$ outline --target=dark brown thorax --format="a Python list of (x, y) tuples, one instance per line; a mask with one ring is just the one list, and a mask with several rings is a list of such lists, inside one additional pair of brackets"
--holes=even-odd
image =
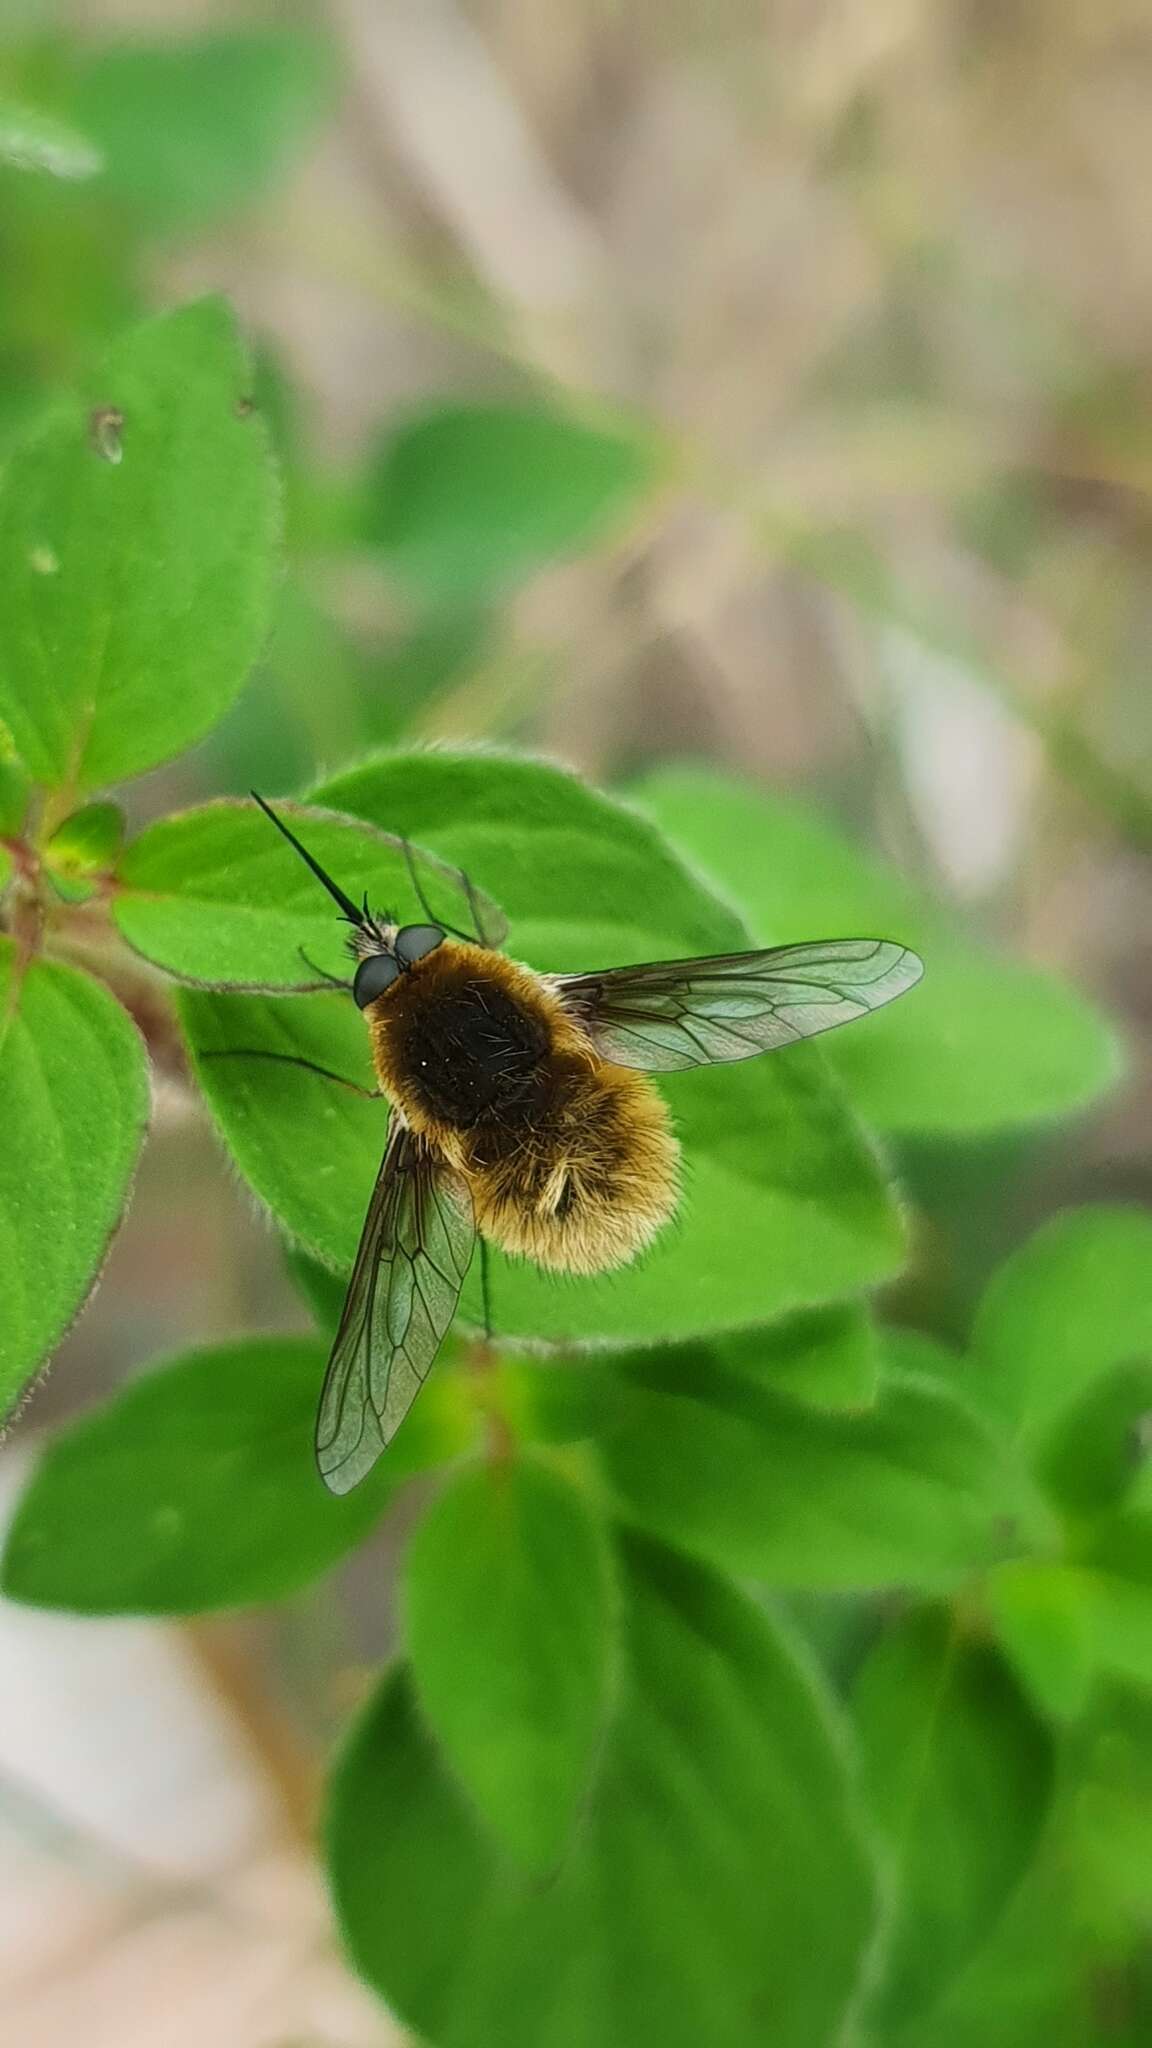
[(404, 975), (371, 1008), (369, 1016), (382, 1086), (420, 1126), (433, 1121), (459, 1132), (487, 1124), (504, 1127), (528, 1124), (539, 1115), (547, 1092), (551, 1040), (547, 1011), (521, 984), (522, 971), (489, 950), (447, 943)]

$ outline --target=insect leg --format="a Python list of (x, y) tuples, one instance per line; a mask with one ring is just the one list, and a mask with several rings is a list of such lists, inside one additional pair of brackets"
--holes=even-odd
[(406, 838), (402, 838), (401, 843), (410, 881), (422, 911), (429, 922), (459, 938), (468, 941), (469, 935), (463, 932), (457, 927), (449, 923), (430, 905), (415, 863), (410, 843)]
[(322, 981), (345, 992), (350, 992), (352, 988), (352, 981), (333, 975), (313, 961), (302, 946), (298, 950), (302, 959), (312, 972), (318, 976)]
[(413, 856), (410, 842), (404, 837), (401, 844), (410, 881), (422, 911), (431, 924), (440, 922), (428, 901)]
[(485, 1341), (491, 1344), (493, 1337), (490, 1295), (489, 1253), (486, 1239), (480, 1234), (479, 1239), (482, 1306)]
[(491, 946), (492, 942), (487, 932), (483, 922), (474, 885), (469, 875), (464, 871), (459, 871), (471, 913), (478, 943), (486, 947)]
[(245, 1058), (268, 1060), (296, 1066), (332, 1081), (369, 1100), (380, 1100), (383, 1092), (380, 1088), (367, 1089), (349, 1078), (303, 1057), (262, 1048), (205, 1049), (198, 1056), (202, 1059)]

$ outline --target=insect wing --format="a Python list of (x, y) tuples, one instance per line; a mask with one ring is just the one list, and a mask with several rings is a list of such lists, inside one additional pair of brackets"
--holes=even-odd
[(890, 940), (824, 941), (696, 960), (653, 963), (553, 979), (554, 987), (605, 1058), (622, 1067), (669, 1072), (706, 1064), (736, 1061), (813, 1036), (870, 1013), (916, 984), (923, 971), (921, 960), (908, 949)]
[(470, 1194), (459, 1176), (435, 1160), (409, 1130), (395, 1120), (371, 1199), (321, 1396), (316, 1426), (316, 1455), (320, 1473), (330, 1491), (342, 1495), (359, 1483), (393, 1436), (421, 1388), (454, 1315), (476, 1236)]

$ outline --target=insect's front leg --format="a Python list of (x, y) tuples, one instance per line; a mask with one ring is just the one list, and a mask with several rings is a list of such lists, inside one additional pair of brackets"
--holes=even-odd
[(318, 978), (318, 982), (321, 987), (328, 986), (350, 994), (353, 988), (353, 980), (334, 975), (312, 960), (301, 945), (298, 950), (303, 961)]
[(249, 1058), (276, 1062), (295, 1066), (332, 1081), (368, 1100), (383, 1100), (383, 1091), (378, 1087), (369, 1089), (345, 1076), (303, 1057), (262, 1048), (206, 1049), (197, 1055), (201, 1059)]

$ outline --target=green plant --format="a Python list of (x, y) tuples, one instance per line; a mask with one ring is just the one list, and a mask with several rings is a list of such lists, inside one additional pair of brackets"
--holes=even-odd
[[(666, 1082), (689, 1165), (683, 1216), (634, 1271), (562, 1286), (525, 1266), (493, 1259), (497, 1354), (478, 1369), (475, 1275), (454, 1338), (392, 1450), (357, 1493), (333, 1502), (313, 1471), (311, 1437), (336, 1274), (349, 1263), (383, 1144), (385, 1111), (296, 1066), (206, 1059), (237, 1045), (301, 1054), (355, 1080), (369, 1075), (362, 1020), (330, 995), (299, 995), (300, 949), (334, 970), (341, 939), (320, 892), (251, 805), (222, 798), (160, 819), (131, 837), (106, 790), (199, 740), (240, 694), (275, 607), (281, 499), (252, 371), (225, 306), (208, 300), (129, 330), (78, 393), (29, 424), (0, 483), (3, 934), (0, 938), (0, 1232), (5, 1248), (0, 1397), (12, 1406), (84, 1302), (127, 1196), (144, 1126), (148, 1056), (176, 1031), (224, 1147), (297, 1253), (319, 1328), (315, 1340), (246, 1336), (157, 1365), (53, 1439), (18, 1505), (2, 1567), (10, 1597), (84, 1613), (194, 1614), (293, 1595), (358, 1546), (411, 1475), (425, 1474), (427, 1505), (404, 1558), (401, 1659), (382, 1677), (333, 1766), (324, 1838), (338, 1918), (358, 1968), (426, 2039), (451, 2048), (793, 2044), (985, 2041), (989, 2008), (1013, 2043), (1096, 2040), (1097, 1981), (1138, 1970), (1152, 1826), (1145, 1738), (1152, 1681), (1152, 1505), (1146, 1461), (1152, 1223), (1125, 1209), (1066, 1215), (1025, 1245), (990, 1284), (965, 1355), (879, 1321), (870, 1297), (904, 1265), (907, 1225), (882, 1147), (1002, 1138), (1091, 1101), (1117, 1068), (1110, 1031), (1068, 988), (981, 951), (813, 812), (703, 771), (661, 772), (621, 797), (514, 750), (379, 753), (305, 793), (308, 840), (354, 896), (409, 900), (393, 832), (466, 869), (509, 915), (512, 954), (552, 971), (884, 927), (926, 954), (924, 992), (838, 1041)], [(646, 454), (552, 410), (527, 429), (548, 467), (544, 517), (516, 465), (500, 465), (507, 414), (452, 406), (401, 440), (404, 489), (375, 531), (398, 571), (457, 603), (478, 560), (488, 591), (637, 502), (657, 475)], [(1120, 1810), (1128, 1848), (1102, 1878), (1098, 1814)]]

